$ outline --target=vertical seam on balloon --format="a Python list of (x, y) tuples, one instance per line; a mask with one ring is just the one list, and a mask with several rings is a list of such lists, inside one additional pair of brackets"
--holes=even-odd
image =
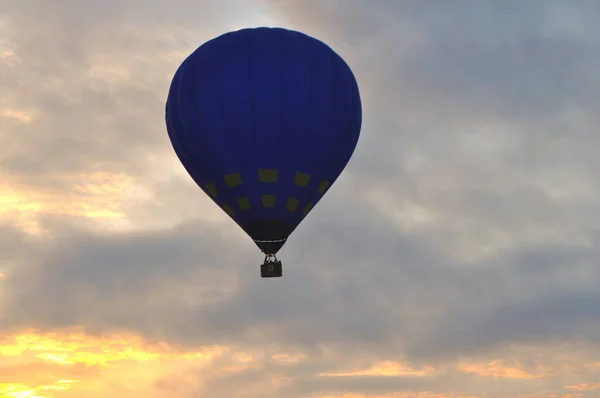
[[(186, 135), (186, 126), (180, 113), (181, 108), (180, 103), (181, 105), (181, 97), (180, 99), (181, 91), (179, 88), (180, 80), (180, 73), (182, 75), (185, 62), (185, 60), (179, 68), (179, 71), (176, 72), (174, 79), (177, 78), (176, 85), (174, 94), (177, 105), (179, 105), (175, 110), (176, 116), (183, 131)], [(178, 144), (178, 147), (183, 156), (184, 159), (188, 157), (184, 150), (180, 139), (174, 133), (173, 135), (175, 139), (174, 142)]]
[[(195, 107), (198, 113), (198, 128), (202, 131), (206, 131), (205, 129), (202, 110), (200, 105), (200, 101), (195, 101)], [(193, 81), (193, 85), (195, 93), (200, 93), (199, 86), (200, 74), (194, 73), (195, 76)], [(213, 152), (214, 150), (211, 145), (209, 140), (205, 140), (204, 144), (205, 144), (209, 152)], [(189, 143), (190, 139), (189, 137), (190, 133), (188, 129), (184, 128), (184, 133)], [(194, 59), (194, 66), (196, 66), (200, 63), (201, 57), (199, 56)], [(209, 166), (210, 174), (213, 174), (215, 168)], [(205, 167), (212, 162), (203, 161), (203, 166)], [(211, 183), (210, 179), (204, 183), (206, 184)], [(201, 50), (197, 50), (199, 55)], [(191, 152), (195, 152), (193, 148)], [(190, 147), (194, 147), (191, 144)]]
[[(328, 57), (328, 61), (332, 77), (333, 84), (332, 97), (327, 124), (320, 140), (319, 141), (319, 145), (316, 152), (316, 156), (313, 157), (311, 171), (315, 170), (315, 166), (322, 155), (323, 149), (323, 144), (331, 130), (331, 125), (335, 108), (335, 102), (338, 97), (336, 90), (337, 86), (337, 81), (334, 76), (334, 69), (331, 57)], [(320, 178), (324, 178), (325, 176), (319, 175)], [(311, 174), (315, 174), (313, 171)]]
[[(331, 141), (331, 137), (329, 137), (331, 134), (331, 127), (334, 116), (334, 113), (337, 105), (336, 101), (339, 101), (340, 96), (338, 91), (339, 89), (337, 80), (335, 76), (335, 72), (332, 73), (333, 77), (333, 87), (332, 100), (329, 117), (328, 123), (324, 135), (324, 139)], [(330, 58), (330, 62), (332, 71), (335, 71), (334, 59)], [(325, 178), (327, 176), (320, 176), (321, 178)], [(322, 148), (319, 154), (322, 155)]]
[[(349, 104), (344, 120), (343, 129), (345, 134), (351, 134), (349, 127), (352, 113), (352, 97), (353, 95), (351, 79), (351, 74), (349, 70), (347, 70), (346, 73), (348, 75), (348, 79), (345, 79), (350, 96), (350, 100)], [(349, 149), (345, 151), (341, 151), (344, 156), (340, 156), (341, 159), (339, 164), (337, 166), (338, 169), (341, 169), (344, 164), (347, 164), (348, 153), (352, 152)], [(342, 61), (342, 67), (345, 66)]]
[(313, 87), (314, 83), (313, 72), (313, 64), (312, 59), (310, 59), (309, 78), (309, 92), (308, 96), (309, 100), (309, 107), (305, 125), (304, 127), (304, 131), (306, 131), (310, 123), (311, 117), (312, 119), (313, 110), (314, 106), (312, 98), (313, 98)]
[[(205, 180), (199, 176), (197, 172), (191, 168), (185, 166), (187, 158), (181, 147), (182, 147), (181, 143), (174, 130), (175, 130), (173, 118), (169, 114), (173, 106), (172, 101), (178, 101), (178, 98), (168, 97), (165, 109), (165, 118), (167, 131), (176, 155), (184, 168), (188, 173), (194, 182), (195, 181), (203, 190), (205, 186)], [(178, 97), (177, 87), (175, 86), (173, 96)], [(180, 115), (175, 115), (178, 120)], [(180, 119), (178, 123), (182, 124)]]
[[(234, 157), (231, 151), (231, 146), (227, 144), (231, 139), (232, 137), (229, 124), (227, 122), (226, 112), (224, 99), (223, 80), (223, 47), (227, 41), (223, 40), (219, 44), (217, 48), (218, 66), (219, 90), (219, 97), (221, 112), (221, 117), (225, 132), (225, 146), (222, 150), (222, 154), (229, 160)], [(232, 164), (227, 160), (225, 164)], [(222, 174), (224, 170), (221, 167), (220, 170)]]
[[(314, 66), (313, 51), (310, 46), (307, 45), (308, 51), (311, 56), (308, 57), (310, 61), (309, 76), (309, 91), (308, 95), (309, 101), (309, 107), (304, 128), (305, 134), (310, 125), (311, 120), (313, 116), (314, 103), (313, 99), (314, 87)], [(307, 195), (306, 190), (299, 195), (303, 200), (307, 200)], [(303, 170), (312, 173), (312, 169), (315, 167), (312, 163), (309, 170)], [(314, 163), (314, 157), (312, 162)]]
[[(172, 86), (170, 89), (170, 94), (172, 94), (172, 100), (170, 100), (168, 96), (166, 107), (166, 115), (167, 129), (168, 133), (171, 138), (174, 149), (176, 153), (180, 158), (183, 164), (187, 157), (182, 147), (182, 144), (175, 131), (173, 118), (177, 119), (177, 121), (185, 130), (185, 125), (183, 124), (179, 110), (181, 109), (178, 107), (173, 110), (173, 100), (178, 106), (180, 103), (180, 99), (179, 80), (181, 75), (181, 71), (177, 70), (174, 76)], [(169, 108), (171, 108), (171, 112), (175, 113), (174, 117), (169, 116)], [(197, 173), (193, 172), (193, 174), (191, 173), (193, 179), (197, 178)], [(202, 185), (204, 185), (204, 181), (201, 179)], [(187, 170), (186, 166), (183, 167)]]
[[(344, 149), (343, 145), (339, 151), (338, 161), (329, 171), (330, 176), (339, 170), (340, 175), (349, 159), (349, 155), (353, 152), (348, 148)], [(348, 89), (351, 97), (353, 96), (352, 85), (352, 73), (351, 71), (345, 62), (341, 57), (336, 57), (336, 62), (339, 63), (340, 67), (344, 72), (344, 82)], [(342, 134), (350, 134), (349, 128), (352, 111), (352, 104), (351, 101), (343, 119), (345, 121), (341, 127), (342, 129)], [(342, 90), (345, 86), (342, 86), (338, 89)]]
[[(278, 170), (281, 166), (281, 154), (283, 145), (284, 127), (284, 108), (285, 110), (284, 102), (285, 98), (284, 83), (284, 66), (285, 68), (284, 57), (285, 35), (283, 32), (279, 32), (279, 47), (278, 51), (279, 59), (279, 76), (280, 80), (279, 82), (280, 86), (279, 93), (279, 129), (276, 158), (276, 163)], [(278, 206), (281, 208), (275, 210), (283, 213), (284, 210), (282, 206)], [(279, 192), (280, 191), (277, 186), (275, 191)]]
[[(177, 156), (181, 158), (182, 157), (181, 161), (185, 160), (185, 156), (180, 148), (181, 144), (175, 134), (173, 124), (174, 122), (169, 114), (173, 106), (172, 99), (170, 99), (174, 97), (178, 97), (179, 94), (178, 90), (179, 76), (177, 76), (177, 71), (176, 71), (173, 78), (174, 84), (172, 81), (167, 97), (167, 101), (165, 107), (165, 118), (168, 136), (171, 139), (172, 145)], [(173, 94), (173, 97), (169, 98), (169, 94)], [(178, 98), (173, 99), (177, 102)]]
[[(181, 150), (185, 157), (189, 158), (193, 158), (196, 152), (190, 142), (190, 130), (188, 124), (184, 123), (184, 119), (181, 115), (181, 96), (185, 91), (179, 89), (181, 82), (178, 81), (177, 92), (177, 101), (178, 105), (177, 110), (177, 115), (180, 121), (182, 127), (183, 135), (190, 149), (190, 153), (185, 150), (185, 146), (181, 146)], [(185, 60), (180, 67), (181, 69), (181, 74), (185, 73), (190, 65), (185, 64), (188, 62), (192, 63), (194, 67), (199, 61), (200, 50), (196, 49), (197, 52)], [(197, 168), (190, 164), (189, 169), (193, 172), (191, 173), (193, 180), (195, 175), (202, 183), (201, 189), (207, 188), (206, 186), (211, 180), (206, 180), (204, 175), (201, 175)], [(199, 127), (202, 131), (202, 121), (201, 114), (199, 114)], [(198, 79), (197, 75), (194, 84), (194, 88), (196, 89), (198, 85)], [(213, 196), (215, 200), (217, 199)]]
[[(353, 126), (354, 124), (352, 118), (353, 111), (356, 109), (358, 112), (360, 109), (361, 118), (362, 120), (362, 107), (360, 103), (360, 96), (358, 84), (357, 80), (349, 66), (346, 64), (348, 68), (350, 91), (351, 89), (351, 100), (347, 124)], [(347, 165), (355, 151), (358, 141), (360, 134), (360, 128), (353, 127), (352, 129), (348, 128), (349, 132), (356, 141), (356, 143), (352, 149), (348, 151), (344, 160), (344, 165)]]
[[(284, 91), (284, 38), (285, 36), (281, 33), (279, 41), (279, 61), (280, 71), (279, 75), (280, 80), (279, 101), (279, 139), (278, 146), (280, 150), (281, 147), (283, 142), (284, 128), (284, 98), (285, 100)], [(279, 164), (280, 151), (278, 151), (278, 160), (277, 164)]]
[[(349, 138), (346, 136), (354, 136), (353, 132), (351, 131), (353, 104), (353, 100), (354, 92), (353, 87), (354, 77), (350, 68), (344, 60), (340, 56), (336, 56), (336, 61), (344, 72), (344, 85), (340, 86), (339, 90), (347, 89), (350, 96), (350, 100), (343, 119), (343, 124), (339, 127), (342, 129), (341, 134), (345, 135), (344, 138)], [(333, 176), (335, 175), (339, 176), (345, 168), (354, 150), (352, 147), (341, 147), (338, 152), (339, 156), (335, 157), (339, 160), (329, 171), (329, 177), (334, 180)]]
[[(254, 169), (258, 174), (259, 164), (257, 157), (257, 153), (262, 149), (257, 147), (255, 119), (254, 100), (253, 92), (252, 79), (252, 74), (253, 70), (252, 65), (252, 61), (253, 39), (256, 32), (255, 30), (252, 30), (249, 35), (248, 52), (248, 73), (249, 85), (248, 83), (249, 91), (249, 102), (251, 117), (251, 138), (252, 144), (254, 148), (253, 155), (254, 153)], [(262, 190), (262, 186), (259, 181), (257, 184), (258, 188), (258, 193), (257, 200), (261, 200), (263, 194)], [(257, 202), (257, 207), (259, 204)]]

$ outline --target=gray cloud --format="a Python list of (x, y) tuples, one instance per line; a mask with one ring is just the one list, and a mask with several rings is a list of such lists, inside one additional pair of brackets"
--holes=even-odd
[[(0, 168), (30, 185), (68, 192), (76, 182), (57, 178), (65, 173), (116, 171), (132, 174), (153, 195), (125, 209), (134, 220), (189, 219), (175, 228), (133, 233), (100, 233), (70, 218), (44, 219), (50, 237), (33, 238), (12, 227), (1, 228), (0, 249), (9, 266), (1, 297), (0, 329), (34, 326), (49, 328), (83, 323), (92, 332), (120, 329), (136, 330), (151, 338), (166, 338), (186, 344), (234, 343), (246, 347), (291, 348), (310, 353), (311, 361), (283, 370), (269, 368), (217, 379), (203, 394), (226, 391), (234, 380), (255, 380), (256, 396), (302, 396), (315, 391), (370, 391), (388, 393), (399, 389), (430, 390), (473, 385), (474, 381), (382, 379), (365, 378), (346, 383), (315, 378), (318, 371), (335, 371), (349, 363), (408, 358), (416, 365), (445, 362), (467, 355), (478, 356), (514, 345), (583, 340), (593, 353), (600, 334), (598, 244), (597, 125), (599, 47), (598, 6), (594, 1), (556, 2), (457, 1), (450, 6), (436, 2), (266, 1), (278, 21), (312, 33), (338, 48), (356, 72), (365, 101), (364, 135), (348, 170), (289, 243), (283, 259), (289, 259), (283, 280), (265, 281), (258, 277), (259, 255), (232, 223), (206, 221), (197, 209), (216, 210), (188, 180), (158, 178), (164, 156), (174, 160), (163, 122), (164, 97), (177, 62), (200, 42), (243, 19), (242, 2), (229, 2), (227, 9), (238, 10), (229, 22), (225, 6), (192, 7), (192, 2), (146, 2), (142, 13), (137, 2), (104, 2), (94, 9), (91, 2), (59, 2), (48, 12), (35, 1), (0, 2), (9, 17), (7, 36), (14, 43), (16, 58), (2, 59), (3, 105), (36, 115), (29, 125), (8, 118), (0, 124)], [(288, 390), (264, 389), (271, 370), (298, 377)], [(539, 391), (545, 384), (522, 382), (517, 390)], [(298, 264), (290, 264), (308, 243), (308, 252)], [(324, 346), (335, 352), (325, 356)]]
[[(135, 329), (150, 337), (169, 337), (189, 344), (242, 343), (254, 346), (269, 343), (317, 351), (323, 343), (344, 352), (345, 347), (363, 346), (364, 354), (379, 357), (412, 355), (416, 361), (481, 352), (502, 344), (552, 341), (576, 336), (597, 342), (600, 317), (595, 310), (600, 273), (595, 267), (596, 249), (549, 246), (517, 248), (501, 257), (469, 268), (448, 260), (441, 252), (399, 232), (374, 214), (352, 217), (341, 210), (337, 216), (345, 229), (322, 224), (314, 233), (317, 243), (310, 251), (307, 259), (286, 268), (286, 277), (273, 284), (258, 278), (257, 264), (260, 257), (226, 230), (196, 223), (169, 231), (131, 235), (100, 235), (70, 228), (58, 235), (59, 245), (26, 249), (30, 256), (11, 272), (7, 293), (12, 310), (1, 320), (3, 325), (59, 327), (74, 324), (85, 324), (92, 330)], [(375, 219), (378, 227), (364, 234)]]
[[(231, 24), (239, 14), (228, 12), (207, 2), (196, 12), (189, 12), (193, 2), (143, 4), (137, 1), (96, 3), (88, 1), (75, 2), (66, 0), (55, 3), (49, 9), (38, 1), (0, 2), (0, 7), (7, 15), (4, 32), (15, 53), (5, 61), (9, 67), (2, 67), (1, 81), (9, 106), (20, 111), (34, 111), (32, 122), (25, 126), (11, 120), (3, 121), (2, 151), (0, 161), (3, 171), (18, 174), (22, 180), (34, 185), (57, 185), (55, 174), (68, 172), (113, 171), (142, 174), (152, 167), (153, 157), (149, 160), (149, 154), (163, 155), (172, 153), (165, 131), (164, 102), (171, 76), (181, 59), (174, 51), (190, 52), (202, 42), (218, 32), (224, 24)], [(241, 10), (239, 1), (233, 0), (221, 5)]]

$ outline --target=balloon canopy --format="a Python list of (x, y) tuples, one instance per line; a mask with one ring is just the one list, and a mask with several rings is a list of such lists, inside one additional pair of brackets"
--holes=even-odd
[(286, 29), (261, 27), (244, 29), (223, 34), (203, 44), (184, 60), (176, 72), (171, 84), (166, 105), (166, 124), (171, 143), (182, 164), (198, 186), (242, 228), (265, 254), (273, 255), (279, 251), (290, 235), (338, 178), (354, 152), (361, 131), (362, 111), (358, 85), (350, 68), (340, 56), (324, 43), (303, 33)]

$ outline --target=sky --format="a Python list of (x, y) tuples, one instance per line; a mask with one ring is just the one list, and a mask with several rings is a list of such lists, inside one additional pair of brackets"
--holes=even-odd
[[(451, 0), (144, 0), (0, 0), (0, 397), (21, 398), (163, 398), (600, 398), (600, 185), (598, 181), (600, 132), (600, 4), (593, 0)], [(360, 86), (364, 110), (361, 139), (346, 170), (283, 248), (284, 278), (260, 279), (261, 254), (248, 237), (189, 178), (170, 146), (164, 120), (164, 106), (171, 78), (181, 61), (200, 44), (221, 33), (250, 26), (280, 26), (303, 31), (330, 44), (351, 65)]]

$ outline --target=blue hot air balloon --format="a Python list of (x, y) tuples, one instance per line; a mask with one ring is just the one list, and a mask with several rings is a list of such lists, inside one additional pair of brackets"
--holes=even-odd
[(176, 154), (187, 171), (200, 188), (240, 226), (266, 255), (261, 271), (263, 277), (282, 276), (281, 263), (275, 256), (295, 229), (338, 178), (354, 152), (361, 131), (362, 111), (358, 86), (352, 71), (343, 59), (326, 44), (303, 33), (286, 29), (261, 27), (244, 29), (223, 34), (203, 44), (184, 60), (174, 75), (166, 104), (166, 121), (168, 133)]

